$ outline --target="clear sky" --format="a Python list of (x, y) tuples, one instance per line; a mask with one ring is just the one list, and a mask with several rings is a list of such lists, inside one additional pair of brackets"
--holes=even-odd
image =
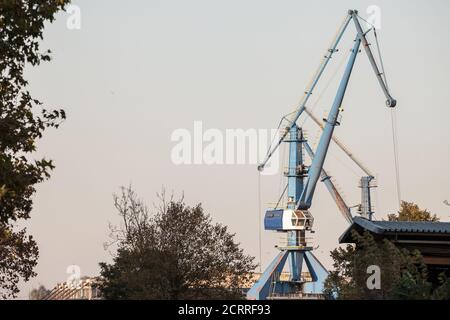
[[(366, 18), (366, 7), (377, 5), (381, 10), (381, 28), (378, 32), (390, 87), (398, 103), (397, 111), (402, 197), (436, 213), (445, 221), (450, 220), (450, 207), (444, 205), (443, 200), (450, 199), (448, 184), (450, 177), (450, 112), (449, 103), (450, 5), (448, 1), (371, 1), (165, 0), (126, 1), (110, 0), (80, 0), (72, 2), (81, 8), (81, 30), (69, 30), (66, 25), (68, 14), (60, 14), (56, 22), (47, 26), (43, 47), (53, 50), (53, 61), (27, 72), (32, 93), (52, 107), (65, 107), (68, 119), (59, 130), (49, 130), (40, 144), (38, 155), (54, 159), (56, 167), (51, 180), (38, 186), (32, 218), (26, 225), (37, 240), (40, 248), (38, 276), (22, 286), (21, 297), (26, 297), (30, 289), (40, 284), (51, 287), (67, 278), (66, 267), (79, 264), (83, 276), (98, 275), (98, 262), (112, 260), (102, 245), (108, 238), (108, 222), (117, 222), (111, 194), (118, 191), (119, 186), (131, 184), (150, 206), (156, 199), (155, 194), (163, 186), (178, 193), (184, 192), (188, 204), (202, 203), (215, 220), (228, 225), (248, 253), (258, 257), (258, 175), (254, 165), (173, 165), (170, 154), (174, 144), (170, 139), (173, 131), (182, 127), (192, 131), (195, 119), (202, 121), (204, 127), (225, 130), (231, 128), (275, 128), (282, 115), (292, 111), (348, 9), (355, 8)], [(357, 59), (345, 100), (342, 124), (335, 132), (377, 176), (378, 184), (375, 195), (376, 217), (380, 219), (397, 210), (390, 115), (366, 56), (362, 53)], [(330, 266), (329, 251), (337, 246), (337, 239), (347, 226), (324, 186), (319, 183), (311, 211), (315, 218), (314, 244), (319, 247), (315, 252), (326, 266)], [(358, 179), (362, 174), (333, 146), (325, 166), (338, 181), (349, 204), (356, 204), (359, 200)], [(280, 176), (261, 177), (262, 207), (278, 199)], [(327, 74), (332, 74), (351, 47), (355, 29), (351, 26)], [(263, 231), (263, 267), (274, 257), (276, 236)], [(330, 107), (340, 73), (314, 109), (319, 117)], [(316, 144), (319, 133), (314, 125), (306, 123), (311, 144)]]

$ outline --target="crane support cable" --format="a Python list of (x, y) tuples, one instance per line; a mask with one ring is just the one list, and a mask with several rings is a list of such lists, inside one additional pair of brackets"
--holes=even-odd
[(393, 142), (394, 160), (395, 164), (396, 182), (397, 195), (399, 207), (401, 207), (401, 203), (402, 199), (401, 196), (400, 175), (399, 161), (398, 148), (397, 126), (396, 119), (396, 111), (391, 109), (391, 122), (392, 132)]
[(258, 191), (257, 189), (258, 194), (257, 198), (258, 204), (258, 233), (259, 263), (259, 270), (261, 273), (262, 269), (262, 223), (261, 214), (262, 210), (261, 205), (261, 172), (258, 172)]
[(284, 189), (279, 198), (275, 207), (275, 209), (277, 209), (282, 201), (283, 198), (287, 190), (288, 186), (288, 184), (286, 184)]
[[(347, 154), (347, 156), (357, 164), (361, 170), (365, 172), (368, 175), (373, 177), (374, 176), (370, 170), (358, 159), (356, 157), (345, 144), (340, 141), (334, 134), (331, 139), (340, 147), (342, 151)], [(305, 111), (312, 120), (323, 130), (323, 125), (315, 115), (307, 108), (305, 108)]]
[[(344, 54), (341, 58), (341, 60), (338, 64), (331, 76), (328, 80), (324, 87), (321, 90), (317, 98), (310, 108), (309, 109), (310, 111), (315, 109), (323, 97), (324, 95), (328, 90), (331, 84), (334, 80), (344, 64), (348, 59), (349, 56), (351, 52), (350, 48), (345, 56)], [(307, 114), (300, 126), (304, 125), (308, 119), (308, 114)], [(293, 113), (297, 111), (299, 109), (297, 108)]]
[[(402, 198), (401, 195), (400, 172), (399, 156), (398, 143), (398, 133), (396, 111), (394, 108), (391, 108), (391, 125), (393, 145), (394, 158), (395, 172), (396, 185), (397, 197), (399, 207), (401, 206), (401, 202)], [(385, 70), (382, 57), (378, 38), (376, 28), (373, 28), (380, 64), (382, 74), (383, 74), (384, 81), (389, 92), (389, 88), (388, 84)]]

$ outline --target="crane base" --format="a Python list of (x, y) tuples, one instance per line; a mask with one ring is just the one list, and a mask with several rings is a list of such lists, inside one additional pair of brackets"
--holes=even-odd
[[(328, 275), (328, 271), (324, 267), (309, 249), (293, 250), (289, 249), (280, 252), (266, 269), (258, 280), (247, 293), (247, 300), (253, 300), (284, 299), (324, 299), (323, 295), (324, 283)], [(290, 274), (288, 280), (281, 280), (281, 274), (289, 257), (290, 263)], [(303, 260), (309, 272), (310, 277), (306, 279), (302, 277), (302, 272)]]

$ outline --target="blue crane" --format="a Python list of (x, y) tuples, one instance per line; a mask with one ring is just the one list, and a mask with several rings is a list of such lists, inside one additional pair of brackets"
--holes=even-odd
[[(323, 284), (329, 273), (312, 252), (313, 248), (308, 245), (306, 232), (312, 232), (314, 219), (309, 210), (312, 204), (315, 190), (319, 178), (324, 182), (347, 221), (351, 222), (353, 218), (350, 209), (341, 196), (323, 167), (331, 140), (335, 141), (338, 145), (368, 175), (361, 178), (362, 198), (359, 213), (370, 220), (373, 212), (371, 207), (370, 190), (374, 177), (333, 134), (335, 127), (339, 125), (339, 114), (356, 58), (362, 45), (384, 94), (386, 98), (386, 105), (391, 108), (396, 107), (396, 101), (391, 95), (387, 86), (384, 71), (379, 68), (366, 37), (367, 32), (371, 30), (364, 31), (359, 20), (358, 11), (354, 10), (349, 10), (331, 46), (324, 56), (318, 69), (306, 91), (304, 96), (292, 118), (288, 120), (288, 125), (275, 145), (269, 151), (263, 162), (258, 166), (258, 170), (262, 171), (279, 146), (283, 143), (289, 143), (289, 165), (286, 173), (287, 179), (287, 205), (282, 208), (275, 207), (266, 211), (264, 219), (264, 229), (286, 233), (286, 244), (278, 247), (279, 253), (262, 274), (260, 278), (247, 293), (247, 299), (273, 299), (290, 297), (295, 298), (320, 298), (323, 290)], [(351, 20), (355, 24), (357, 34), (333, 103), (328, 115), (323, 124), (315, 118), (306, 105), (334, 53), (338, 51), (337, 47)], [(321, 127), (322, 133), (315, 153), (308, 143), (302, 128), (297, 125), (297, 120), (305, 112)], [(283, 277), (283, 270), (289, 258), (290, 273), (288, 277)], [(309, 167), (304, 164), (305, 151), (313, 161)], [(301, 272), (305, 263), (308, 272)]]

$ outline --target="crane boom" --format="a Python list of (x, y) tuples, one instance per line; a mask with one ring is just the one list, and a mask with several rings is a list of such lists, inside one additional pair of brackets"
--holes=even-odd
[[(322, 169), (321, 175), (321, 179), (324, 183), (330, 193), (338, 208), (344, 217), (349, 223), (353, 223), (353, 218), (351, 214), (350, 209), (342, 197), (328, 174), (325, 169)], [(314, 153), (312, 149), (309, 144), (305, 141), (304, 146), (306, 151), (311, 159), (315, 158), (314, 157)]]
[(315, 88), (333, 55), (337, 51), (337, 47), (349, 23), (352, 18), (349, 12), (345, 18), (332, 42), (331, 46), (323, 57), (321, 62), (305, 92), (303, 98), (299, 104), (298, 110), (290, 121), (290, 126), (283, 133), (275, 146), (269, 150), (265, 158), (258, 167), (258, 171), (262, 171), (267, 163), (270, 159), (274, 153), (283, 142), (289, 132), (293, 127), (298, 119), (301, 115), (305, 109), (306, 104), (311, 96)]
[(300, 198), (297, 203), (297, 208), (301, 210), (305, 210), (310, 209), (316, 185), (319, 179), (334, 129), (337, 124), (337, 120), (342, 103), (350, 77), (359, 49), (361, 42), (360, 36), (355, 41), (350, 57), (334, 101), (323, 130), (315, 156), (312, 162), (304, 188)]
[[(364, 32), (358, 18), (358, 12), (355, 10), (349, 10), (349, 15), (354, 22), (357, 32), (357, 37), (354, 45), (336, 96), (325, 124), (323, 130), (316, 153), (316, 155), (312, 162), (304, 188), (299, 200), (297, 202), (297, 209), (306, 210), (311, 207), (313, 196), (315, 191), (316, 185), (321, 173), (330, 142), (332, 138), (335, 126), (338, 125), (337, 120), (348, 83), (361, 42), (362, 43), (383, 92), (387, 100), (386, 105), (391, 108), (396, 107), (396, 101), (391, 95), (389, 91), (385, 80), (377, 65)], [(374, 177), (370, 173), (369, 176)]]
[(370, 44), (368, 42), (365, 34), (362, 28), (358, 18), (358, 12), (355, 10), (351, 10), (350, 14), (353, 19), (359, 37), (362, 42), (363, 47), (368, 57), (372, 67), (377, 77), (379, 83), (387, 100), (386, 103), (387, 106), (392, 108), (396, 106), (396, 101), (391, 95), (389, 91), (386, 83), (382, 76), (383, 74), (379, 69), (372, 52), (370, 48)]

